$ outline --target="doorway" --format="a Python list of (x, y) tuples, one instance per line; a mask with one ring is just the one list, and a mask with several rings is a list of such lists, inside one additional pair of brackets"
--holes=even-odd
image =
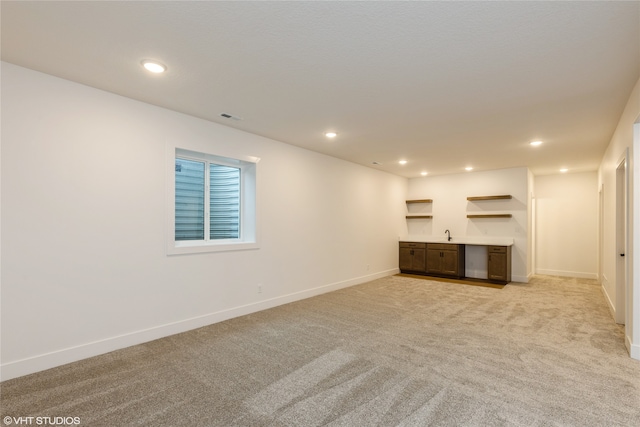
[(604, 286), (604, 273), (603, 254), (605, 253), (604, 248), (604, 226), (605, 228), (604, 215), (605, 210), (604, 207), (605, 203), (604, 184), (601, 184), (599, 192), (599, 223), (598, 246), (598, 278), (600, 285)]

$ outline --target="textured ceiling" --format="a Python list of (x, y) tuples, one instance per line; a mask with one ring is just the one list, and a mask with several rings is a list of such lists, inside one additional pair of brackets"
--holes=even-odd
[[(326, 154), (407, 177), (459, 172), (469, 164), (480, 170), (527, 166), (536, 174), (556, 173), (561, 166), (574, 171), (596, 170), (633, 87), (640, 76), (640, 2), (108, 2), (1, 2), (2, 60)], [(158, 59), (169, 67), (163, 76), (151, 76), (140, 67), (141, 59)], [(241, 117), (240, 122), (219, 117), (222, 111)], [(330, 142), (322, 134), (331, 129), (340, 134)], [(540, 139), (546, 143), (534, 149), (527, 142)], [(409, 160), (405, 167), (396, 163), (401, 159)]]

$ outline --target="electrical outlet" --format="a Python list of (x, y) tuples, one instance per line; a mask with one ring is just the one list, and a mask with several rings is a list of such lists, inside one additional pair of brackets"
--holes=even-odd
[(262, 284), (258, 284), (257, 287), (257, 291), (258, 293), (262, 293)]
[(368, 263), (366, 266), (366, 271), (369, 271), (370, 270), (370, 266)]

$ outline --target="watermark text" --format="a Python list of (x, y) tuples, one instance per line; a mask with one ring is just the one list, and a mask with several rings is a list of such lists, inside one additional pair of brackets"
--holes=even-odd
[(3, 420), (4, 426), (11, 426), (15, 425), (19, 426), (24, 425), (51, 426), (69, 426), (80, 425), (81, 422), (80, 417), (62, 416), (48, 417), (50, 416), (5, 416)]

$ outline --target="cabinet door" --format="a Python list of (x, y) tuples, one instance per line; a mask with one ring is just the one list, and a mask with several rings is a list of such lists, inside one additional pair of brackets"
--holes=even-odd
[(413, 257), (412, 253), (413, 249), (406, 247), (400, 247), (399, 252), (399, 267), (401, 271), (408, 270), (412, 270), (412, 257)]
[(418, 248), (413, 250), (412, 266), (412, 270), (420, 272), (426, 272), (426, 249)]
[(458, 262), (458, 250), (442, 250), (442, 273), (449, 275), (458, 276), (460, 275), (459, 271)]
[(427, 249), (426, 254), (426, 271), (430, 273), (434, 273), (438, 274), (442, 273), (441, 251), (437, 249)]
[(488, 246), (488, 278), (490, 281), (503, 282), (511, 282), (511, 247), (501, 246)]
[(505, 253), (489, 253), (488, 266), (488, 278), (491, 280), (506, 281), (506, 258), (507, 258)]

